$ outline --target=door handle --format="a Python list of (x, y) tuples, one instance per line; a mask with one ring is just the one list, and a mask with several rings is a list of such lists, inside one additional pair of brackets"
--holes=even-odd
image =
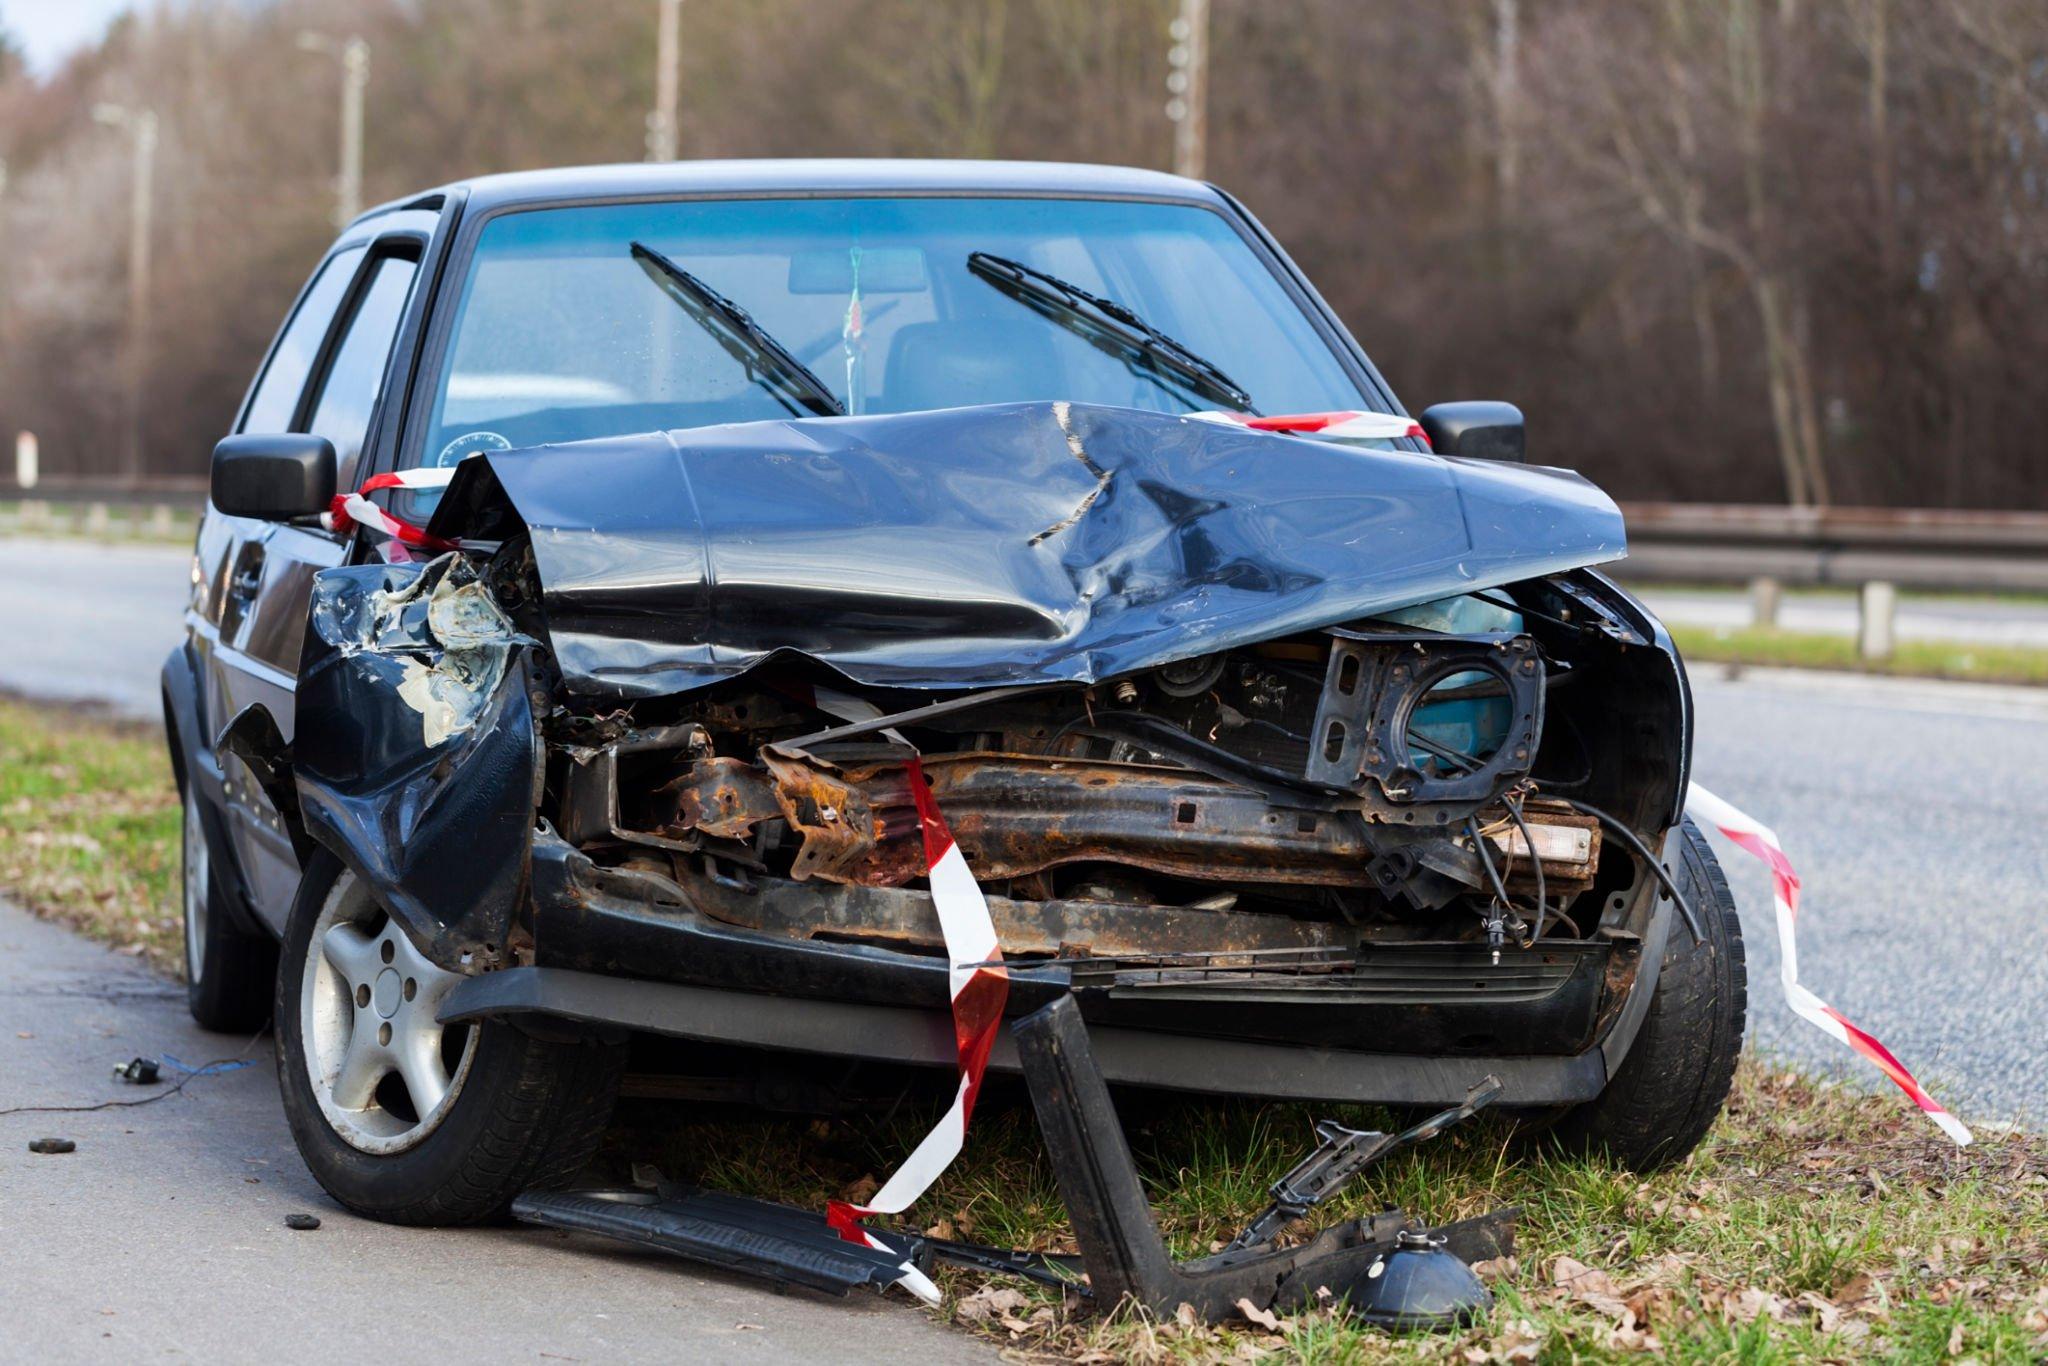
[(255, 597), (261, 586), (264, 555), (260, 545), (250, 544), (244, 547), (242, 554), (238, 557), (234, 573), (229, 586), (229, 597), (238, 604), (244, 606)]
[(218, 622), (218, 629), (224, 642), (232, 641), (260, 590), (263, 576), (264, 548), (260, 542), (250, 541), (242, 544), (236, 553), (224, 591)]

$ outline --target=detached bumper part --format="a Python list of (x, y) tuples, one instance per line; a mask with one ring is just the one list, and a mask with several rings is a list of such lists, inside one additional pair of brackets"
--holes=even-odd
[[(1325, 1290), (1369, 1322), (1404, 1329), (1458, 1328), (1491, 1308), (1491, 1298), (1466, 1261), (1502, 1255), (1511, 1249), (1513, 1211), (1504, 1211), (1440, 1229), (1422, 1229), (1397, 1210), (1328, 1228), (1301, 1245), (1276, 1250), (1267, 1240), (1188, 1263), (1172, 1262), (1155, 1223), (1078, 1009), (1070, 999), (1055, 1002), (1012, 1026), (1032, 1101), (1098, 1304), (1111, 1305), (1128, 1298), (1159, 1314), (1172, 1314), (1183, 1303), (1211, 1322), (1236, 1316), (1241, 1299), (1258, 1309), (1287, 1309), (1318, 1304)], [(1491, 1100), (1500, 1087), (1489, 1079), (1465, 1104), (1381, 1145), (1332, 1181), (1325, 1181), (1305, 1204), (1320, 1203), (1375, 1156), (1429, 1136)], [(1309, 1170), (1323, 1171), (1321, 1151), (1279, 1183), (1283, 1188)], [(1324, 1153), (1333, 1147), (1326, 1127)], [(1288, 1221), (1273, 1222), (1274, 1234)]]
[[(1514, 1211), (1508, 1210), (1434, 1229), (1417, 1225), (1398, 1209), (1334, 1226), (1295, 1247), (1275, 1248), (1270, 1240), (1295, 1218), (1324, 1201), (1373, 1160), (1466, 1118), (1500, 1094), (1491, 1077), (1458, 1105), (1399, 1135), (1379, 1135), (1321, 1124), (1322, 1147), (1275, 1185), (1275, 1202), (1226, 1252), (1176, 1264), (1160, 1238), (1077, 1005), (1063, 997), (1011, 1026), (1017, 1051), (1061, 1193), (1082, 1251), (1079, 1259), (1015, 1252), (869, 1229), (886, 1250), (844, 1241), (819, 1214), (722, 1193), (622, 1191), (528, 1192), (512, 1208), (522, 1222), (610, 1236), (786, 1284), (840, 1293), (865, 1284), (885, 1289), (907, 1261), (925, 1271), (937, 1260), (1074, 1287), (1105, 1310), (1128, 1299), (1164, 1315), (1187, 1303), (1208, 1321), (1228, 1321), (1248, 1302), (1255, 1310), (1287, 1310), (1335, 1299), (1368, 1323), (1396, 1330), (1454, 1330), (1486, 1312), (1492, 1301), (1468, 1263), (1511, 1252)], [(1076, 1269), (1086, 1270), (1085, 1287), (1068, 1279)]]
[(561, 1192), (528, 1191), (513, 1202), (512, 1213), (520, 1221), (541, 1226), (601, 1234), (775, 1282), (843, 1295), (861, 1285), (886, 1288), (898, 1277), (904, 1256), (845, 1241), (819, 1214), (769, 1202), (706, 1190), (667, 1195), (641, 1190), (582, 1190)]

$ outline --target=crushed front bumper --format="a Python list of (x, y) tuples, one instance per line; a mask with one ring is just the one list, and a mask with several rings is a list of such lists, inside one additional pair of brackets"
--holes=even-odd
[[(1548, 1107), (1597, 1097), (1632, 1040), (1654, 987), (1670, 912), (1660, 905), (1642, 935), (1581, 944), (1551, 941), (1492, 965), (1483, 946), (1435, 943), (1376, 946), (1339, 957), (1307, 949), (1277, 968), (1256, 957), (1192, 967), (1165, 961), (1134, 965), (1087, 957), (1010, 965), (1010, 1011), (1022, 1015), (1071, 993), (1087, 1018), (1104, 1074), (1110, 1082), (1200, 1093), (1393, 1104), (1450, 1105), (1489, 1072), (1503, 1079), (1505, 1105)], [(816, 938), (795, 938), (724, 923), (662, 891), (666, 880), (600, 868), (565, 842), (544, 836), (533, 845), (534, 964), (471, 977), (449, 995), (442, 1019), (535, 1015), (702, 1041), (947, 1068), (957, 1065), (944, 957)], [(1018, 1068), (1006, 1034), (990, 1060), (999, 1071)], [(856, 889), (799, 889), (818, 901)]]

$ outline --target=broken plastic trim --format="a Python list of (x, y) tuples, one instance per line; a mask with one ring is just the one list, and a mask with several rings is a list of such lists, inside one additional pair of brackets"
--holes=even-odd
[[(861, 1284), (884, 1289), (906, 1263), (927, 1272), (934, 1259), (1072, 1288), (1106, 1311), (1128, 1300), (1165, 1315), (1185, 1304), (1213, 1323), (1242, 1314), (1319, 1303), (1326, 1292), (1369, 1323), (1396, 1329), (1452, 1329), (1472, 1321), (1492, 1304), (1468, 1262), (1510, 1253), (1516, 1212), (1510, 1209), (1436, 1228), (1422, 1227), (1397, 1209), (1334, 1226), (1293, 1247), (1276, 1248), (1271, 1240), (1294, 1218), (1323, 1202), (1374, 1160), (1470, 1116), (1500, 1094), (1493, 1077), (1474, 1087), (1463, 1103), (1395, 1136), (1322, 1126), (1323, 1145), (1275, 1186), (1275, 1203), (1224, 1253), (1187, 1263), (1173, 1262), (1161, 1240), (1078, 1009), (1065, 997), (1012, 1025), (1034, 1109), (1081, 1249), (1080, 1258), (1016, 1251), (874, 1229), (884, 1247), (868, 1247), (843, 1240), (815, 1213), (737, 1196), (697, 1190), (529, 1192), (514, 1202), (513, 1214), (525, 1222), (604, 1234), (781, 1282), (844, 1293)], [(1085, 1270), (1085, 1287), (1071, 1278)]]

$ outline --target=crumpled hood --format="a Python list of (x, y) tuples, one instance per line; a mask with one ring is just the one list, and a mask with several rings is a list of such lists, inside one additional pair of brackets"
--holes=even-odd
[(625, 698), (684, 692), (740, 673), (778, 652), (797, 651), (866, 684), (941, 689), (1100, 678), (1463, 592), (1615, 559), (1626, 553), (1622, 517), (1611, 499), (1571, 471), (1350, 447), (1146, 411), (1065, 403), (1010, 404), (885, 416), (772, 421), (623, 437), (486, 455), (461, 465), (430, 527), (436, 534), (498, 540), (529, 528), (553, 651), (572, 692)]

